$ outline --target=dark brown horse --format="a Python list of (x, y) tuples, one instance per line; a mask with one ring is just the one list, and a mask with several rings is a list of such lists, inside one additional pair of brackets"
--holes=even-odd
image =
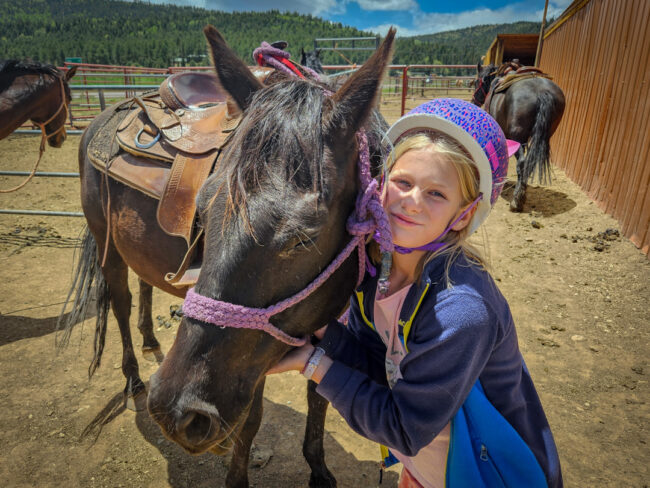
[(512, 211), (521, 212), (525, 203), (527, 183), (537, 174), (539, 182), (550, 182), (550, 139), (560, 122), (565, 106), (565, 99), (562, 90), (551, 80), (542, 76), (533, 76), (516, 81), (504, 90), (500, 92), (497, 87), (504, 76), (506, 67), (512, 67), (508, 62), (498, 68), (494, 65), (482, 66), (480, 62), (477, 66), (476, 88), (471, 102), (481, 107), (487, 101), (487, 106), (483, 107), (499, 124), (507, 138), (518, 142), (522, 145), (516, 154), (517, 162), (517, 181), (510, 207)]
[(52, 147), (60, 147), (66, 138), (65, 125), (68, 114), (68, 108), (71, 98), (68, 82), (75, 74), (76, 66), (64, 73), (55, 67), (47, 64), (10, 60), (0, 60), (0, 139), (5, 138), (29, 119), (41, 128), (44, 137)]
[[(196, 288), (202, 295), (249, 307), (265, 307), (299, 291), (314, 279), (351, 239), (346, 230), (346, 219), (353, 209), (357, 191), (357, 131), (364, 127), (377, 148), (384, 126), (374, 110), (384, 71), (390, 60), (394, 30), (369, 61), (338, 91), (330, 96), (326, 86), (314, 81), (282, 78), (267, 86), (261, 85), (213, 27), (205, 30), (220, 84), (243, 111), (242, 120), (222, 150), (215, 173), (205, 183), (196, 201), (205, 234), (203, 264)], [(152, 380), (147, 407), (166, 435), (192, 453), (210, 452), (233, 455), (225, 486), (248, 487), (247, 466), (252, 439), (260, 426), (265, 372), (290, 349), (264, 332), (216, 327), (185, 317), (180, 324), (175, 343)], [(104, 111), (87, 129), (80, 144), (81, 203), (89, 225), (77, 277), (77, 310), (84, 309), (93, 280), (98, 279), (96, 350), (90, 373), (99, 365), (104, 340), (109, 303), (117, 319), (123, 342), (122, 370), (127, 379), (125, 394), (134, 399), (146, 389), (139, 375), (129, 328), (131, 297), (126, 280), (129, 267), (140, 276), (140, 300), (138, 326), (143, 335), (143, 351), (159, 354), (159, 345), (152, 332), (151, 309), (152, 285), (180, 297), (185, 294), (164, 281), (165, 273), (178, 268), (186, 249), (185, 240), (165, 234), (156, 221), (157, 200), (106, 177), (90, 163), (87, 146), (97, 132), (114, 117), (117, 106)], [(304, 301), (271, 318), (273, 324), (292, 336), (301, 337), (311, 333), (344, 310), (358, 275), (357, 256), (355, 251), (323, 285)], [(324, 463), (323, 428), (327, 404), (310, 385), (308, 397), (309, 410), (303, 452), (312, 470), (310, 486), (336, 486), (336, 482)], [(107, 213), (110, 217), (110, 232), (107, 237)], [(381, 159), (377, 149), (375, 164)]]

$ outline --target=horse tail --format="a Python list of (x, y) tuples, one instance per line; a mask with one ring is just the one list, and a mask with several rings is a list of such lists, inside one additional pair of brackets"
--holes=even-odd
[[(59, 351), (68, 345), (74, 325), (84, 320), (86, 316), (90, 302), (95, 298), (97, 315), (94, 343), (94, 356), (88, 370), (89, 378), (93, 375), (100, 363), (105, 341), (108, 313), (110, 306), (110, 291), (104, 278), (98, 258), (96, 241), (86, 226), (84, 232), (80, 253), (77, 258), (76, 269), (73, 275), (73, 283), (64, 302), (63, 308), (57, 322), (57, 331), (62, 330), (62, 334), (56, 338), (56, 344)], [(64, 314), (73, 294), (72, 308), (69, 313)], [(93, 284), (95, 289), (93, 298)]]
[(523, 168), (522, 181), (527, 182), (534, 179), (536, 168), (539, 182), (545, 184), (550, 183), (551, 179), (550, 148), (549, 142), (551, 125), (553, 120), (552, 117), (555, 106), (554, 100), (551, 94), (547, 92), (541, 92), (538, 97), (538, 104), (536, 116)]

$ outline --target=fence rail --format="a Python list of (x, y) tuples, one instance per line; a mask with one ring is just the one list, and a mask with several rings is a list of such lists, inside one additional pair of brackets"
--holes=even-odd
[[(160, 80), (172, 74), (184, 71), (200, 71), (213, 70), (211, 66), (191, 67), (152, 68), (74, 63), (66, 63), (64, 69), (77, 65), (77, 73), (70, 85), (73, 97), (70, 107), (70, 118), (66, 132), (70, 134), (82, 134), (84, 126), (109, 105), (125, 98), (130, 98), (141, 92), (158, 88)], [(391, 65), (382, 86), (381, 97), (386, 102), (400, 103), (400, 114), (404, 114), (407, 108), (407, 98), (413, 100), (433, 98), (437, 96), (458, 96), (465, 97), (471, 94), (470, 86), (476, 67), (472, 65)], [(0, 209), (0, 214), (44, 215), (53, 216), (82, 217), (83, 213), (38, 210)], [(358, 65), (328, 65), (323, 67), (327, 73), (334, 75), (349, 74), (357, 69)], [(49, 172), (37, 172), (34, 176), (47, 178), (78, 177), (79, 173)], [(20, 134), (41, 134), (34, 126), (27, 125), (14, 132)], [(1, 176), (28, 176), (30, 172), (12, 171), (0, 171)]]
[[(74, 63), (66, 63), (64, 69), (77, 66), (77, 72), (70, 85), (73, 95), (70, 107), (69, 134), (81, 134), (84, 127), (109, 105), (125, 98), (130, 98), (141, 92), (158, 88), (161, 80), (172, 74), (184, 71), (204, 71), (214, 69), (209, 66), (155, 68)], [(454, 65), (390, 65), (382, 87), (382, 99), (392, 101), (399, 97), (401, 116), (407, 109), (407, 99), (427, 99), (443, 96), (452, 96), (462, 98), (469, 98), (476, 67), (472, 65)], [(323, 67), (326, 72), (334, 76), (354, 72), (358, 65), (328, 65)], [(31, 134), (35, 132), (36, 126), (27, 124), (15, 133)], [(106, 83), (110, 80), (116, 83)]]

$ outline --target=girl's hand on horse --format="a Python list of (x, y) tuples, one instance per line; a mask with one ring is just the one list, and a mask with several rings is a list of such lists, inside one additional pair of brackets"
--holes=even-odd
[(281, 373), (289, 371), (295, 371), (302, 372), (314, 349), (314, 346), (309, 342), (302, 346), (291, 350), (274, 366), (267, 371), (266, 375)]
[[(289, 371), (294, 371), (303, 372), (315, 348), (310, 342), (287, 353), (278, 363), (267, 371), (266, 375), (274, 374)], [(332, 360), (327, 356), (323, 355), (318, 365), (311, 378), (315, 383), (320, 383), (332, 364)], [(324, 332), (325, 327), (321, 329)]]

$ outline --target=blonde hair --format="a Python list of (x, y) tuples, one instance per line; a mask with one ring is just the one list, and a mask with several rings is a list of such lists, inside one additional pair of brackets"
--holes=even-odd
[[(450, 161), (458, 174), (462, 199), (461, 208), (468, 207), (479, 195), (479, 174), (478, 169), (468, 152), (454, 139), (440, 132), (420, 130), (411, 134), (407, 133), (395, 145), (386, 160), (384, 168), (384, 177), (385, 183), (396, 162), (407, 152), (417, 150), (429, 150), (441, 155)], [(467, 241), (470, 225), (468, 225), (459, 231), (450, 230), (441, 241), (449, 244), (441, 250), (426, 252), (416, 268), (416, 280), (420, 279), (424, 267), (437, 256), (448, 255), (445, 273), (445, 277), (448, 282), (450, 266), (462, 253), (472, 262), (485, 269), (486, 264), (479, 251)], [(379, 256), (378, 247), (374, 243), (370, 250), (374, 261)], [(382, 191), (386, 191), (387, 183)]]

